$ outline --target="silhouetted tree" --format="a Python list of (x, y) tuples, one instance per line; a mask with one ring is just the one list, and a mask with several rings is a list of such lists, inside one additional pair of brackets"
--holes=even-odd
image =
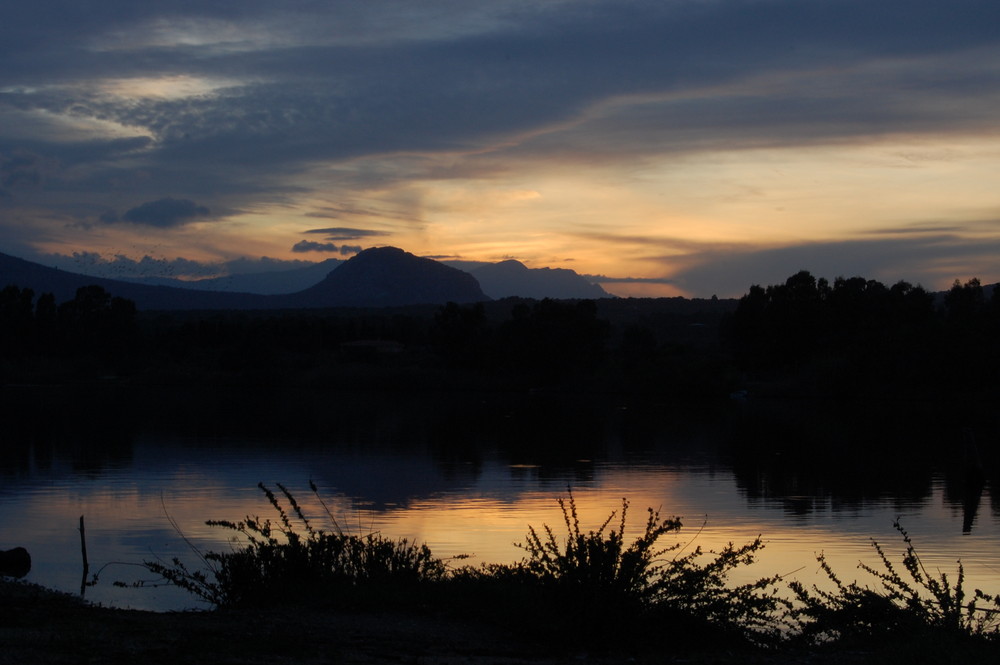
[(993, 314), (993, 308), (987, 304), (984, 290), (978, 278), (973, 278), (962, 284), (957, 279), (944, 297), (944, 305), (947, 319), (944, 337), (937, 357), (939, 374), (944, 382), (956, 384), (961, 390), (974, 391), (988, 389), (996, 384), (996, 377), (1000, 369), (1000, 350), (996, 343), (999, 321)]
[(135, 302), (119, 297), (113, 297), (98, 284), (78, 288), (75, 299), (60, 304), (57, 311), (58, 327), (67, 351), (71, 353), (121, 351), (133, 336), (136, 311)]
[(43, 293), (38, 299), (35, 306), (34, 325), (35, 351), (42, 351), (51, 352), (57, 343), (58, 337), (58, 308), (53, 293)]
[(33, 309), (34, 292), (29, 288), (22, 289), (15, 285), (9, 285), (0, 292), (0, 355), (17, 355), (24, 354), (31, 343), (34, 324)]
[(904, 382), (925, 368), (937, 341), (933, 297), (920, 287), (902, 281), (889, 288), (877, 281), (859, 277), (837, 277), (831, 286), (825, 279), (816, 279), (806, 271), (800, 271), (781, 284), (763, 288), (754, 284), (741, 300), (726, 329), (739, 363), (746, 369), (796, 369), (800, 372), (811, 366), (812, 381), (825, 390), (842, 391), (856, 390), (867, 383), (897, 380)]
[(57, 319), (58, 311), (54, 295), (51, 293), (44, 293), (39, 298), (36, 305), (35, 312), (36, 322), (42, 327), (50, 326), (54, 325)]
[(803, 270), (788, 278), (784, 284), (769, 286), (765, 289), (754, 284), (740, 302), (728, 328), (743, 362), (755, 366), (782, 364), (796, 362), (816, 347), (821, 325), (821, 307), (828, 295), (829, 287), (825, 279), (817, 281), (808, 271)]
[(978, 278), (972, 278), (963, 284), (956, 279), (951, 288), (945, 296), (944, 301), (950, 319), (964, 323), (970, 323), (985, 313), (985, 304), (984, 291)]

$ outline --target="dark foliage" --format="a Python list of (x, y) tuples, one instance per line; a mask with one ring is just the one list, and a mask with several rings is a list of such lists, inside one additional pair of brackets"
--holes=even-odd
[(445, 573), (444, 563), (434, 557), (426, 546), (411, 544), (405, 539), (393, 540), (376, 533), (352, 534), (343, 532), (331, 514), (333, 532), (314, 528), (291, 493), (279, 483), (278, 487), (288, 505), (287, 509), (271, 490), (259, 483), (260, 488), (276, 511), (278, 523), (252, 515), (241, 521), (209, 520), (206, 524), (231, 530), (242, 537), (236, 548), (227, 552), (209, 552), (200, 557), (207, 570), (190, 570), (176, 557), (171, 564), (146, 561), (145, 566), (153, 573), (218, 607), (265, 607), (278, 604), (314, 605), (332, 607), (380, 606), (417, 603), (421, 587), (442, 579)]
[(932, 294), (903, 281), (890, 287), (861, 277), (837, 278), (831, 286), (825, 278), (816, 279), (806, 271), (800, 271), (781, 284), (751, 287), (726, 326), (727, 337), (742, 368), (758, 372), (779, 370), (810, 378), (813, 389), (831, 395), (891, 390), (914, 396), (931, 389), (974, 390), (993, 387), (993, 378), (1000, 367), (1000, 353), (992, 341), (1000, 330), (1000, 289), (987, 301), (978, 279), (955, 283), (938, 307)]
[(240, 522), (208, 521), (242, 536), (230, 552), (209, 552), (201, 558), (206, 570), (189, 570), (181, 561), (145, 563), (152, 572), (219, 607), (386, 608), (452, 613), (505, 626), (560, 652), (591, 648), (619, 653), (660, 652), (667, 644), (674, 649), (842, 648), (914, 654), (909, 645), (923, 644), (947, 662), (959, 662), (963, 654), (992, 654), (1000, 644), (1000, 597), (977, 590), (967, 594), (961, 563), (954, 579), (927, 571), (906, 531), (896, 524), (906, 546), (899, 568), (876, 542), (872, 542), (882, 567), (858, 564), (875, 582), (875, 588), (842, 581), (821, 555), (818, 560), (830, 583), (823, 588), (790, 582), (791, 597), (784, 595), (780, 575), (742, 584), (729, 584), (729, 572), (752, 564), (762, 540), (711, 552), (679, 542), (664, 545), (663, 538), (680, 532), (681, 522), (649, 509), (644, 529), (630, 541), (626, 535), (627, 501), (594, 530), (582, 530), (573, 496), (559, 502), (566, 531), (562, 539), (548, 526), (530, 527), (525, 541), (518, 545), (527, 554), (519, 563), (450, 569), (425, 547), (376, 535), (346, 535), (327, 508), (333, 531), (315, 529), (290, 492), (279, 484), (284, 501), (260, 484), (279, 521), (250, 517)]
[(969, 595), (964, 586), (964, 573), (961, 562), (953, 581), (944, 572), (934, 575), (925, 568), (907, 532), (896, 521), (895, 525), (906, 546), (900, 571), (877, 542), (871, 541), (881, 563), (881, 569), (861, 563), (859, 568), (872, 576), (877, 584), (875, 589), (852, 582), (845, 585), (820, 554), (819, 562), (832, 586), (826, 590), (792, 581), (790, 586), (798, 603), (792, 614), (798, 625), (794, 638), (816, 644), (832, 641), (859, 644), (875, 644), (887, 641), (898, 644), (915, 639), (925, 640), (929, 635), (953, 645), (972, 640), (988, 641), (996, 644), (1000, 637), (1000, 596), (987, 594), (977, 589)]
[(0, 357), (22, 365), (39, 356), (66, 359), (90, 358), (108, 365), (114, 365), (127, 357), (137, 339), (135, 304), (128, 300), (113, 296), (97, 285), (78, 288), (74, 299), (57, 305), (52, 294), (41, 294), (36, 303), (32, 289), (9, 285), (0, 292)]
[(741, 546), (730, 545), (715, 553), (680, 542), (663, 544), (664, 537), (681, 531), (681, 520), (663, 517), (650, 507), (643, 530), (630, 543), (626, 536), (627, 500), (595, 530), (582, 531), (573, 495), (559, 501), (567, 533), (561, 540), (547, 524), (540, 530), (530, 527), (525, 541), (517, 545), (528, 555), (518, 564), (458, 569), (451, 578), (454, 585), (473, 589), (495, 609), (490, 616), (522, 631), (594, 647), (622, 647), (623, 642), (643, 645), (654, 631), (659, 645), (666, 639), (676, 646), (691, 646), (708, 639), (732, 645), (765, 645), (779, 642), (781, 617), (789, 604), (777, 594), (780, 578), (775, 576), (740, 585), (729, 585), (729, 572), (754, 562), (754, 555), (764, 546), (760, 538)]
[(786, 367), (810, 360), (844, 364), (845, 374), (853, 377), (859, 369), (868, 372), (899, 372), (933, 348), (937, 335), (933, 297), (920, 287), (902, 281), (889, 288), (879, 282), (858, 277), (836, 279), (831, 286), (825, 278), (816, 279), (808, 271), (800, 271), (781, 284), (766, 287), (754, 285), (742, 299), (727, 329), (741, 364), (746, 368)]
[(519, 563), (450, 569), (426, 547), (372, 533), (361, 535), (345, 534), (327, 508), (331, 532), (314, 528), (291, 493), (279, 484), (281, 499), (261, 483), (260, 487), (276, 512), (277, 522), (251, 515), (238, 522), (219, 520), (206, 523), (232, 531), (238, 536), (231, 551), (199, 554), (203, 568), (190, 570), (180, 559), (143, 564), (153, 573), (219, 608), (266, 608), (280, 605), (316, 608), (416, 609), (479, 618), (503, 625), (546, 643), (556, 639), (561, 648), (634, 648), (658, 650), (667, 638), (676, 646), (746, 647), (778, 644), (788, 603), (778, 595), (779, 576), (739, 585), (729, 585), (729, 572), (752, 563), (762, 540), (710, 552), (681, 543), (663, 544), (662, 537), (679, 532), (682, 522), (649, 509), (644, 530), (629, 543), (626, 534), (627, 501), (595, 530), (584, 532), (579, 525), (574, 497), (559, 501), (567, 531), (562, 542), (547, 525), (540, 531), (531, 526), (522, 548), (528, 556)]

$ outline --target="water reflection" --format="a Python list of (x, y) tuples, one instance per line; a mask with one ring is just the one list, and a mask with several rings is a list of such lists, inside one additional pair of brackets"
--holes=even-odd
[(89, 561), (101, 580), (86, 591), (90, 600), (121, 606), (168, 609), (192, 606), (192, 598), (174, 589), (119, 589), (110, 582), (140, 580), (149, 575), (133, 564), (152, 559), (198, 562), (188, 543), (202, 550), (230, 547), (228, 532), (204, 525), (206, 519), (239, 519), (249, 514), (272, 516), (257, 483), (284, 483), (322, 527), (324, 511), (307, 487), (314, 480), (341, 526), (427, 542), (438, 556), (472, 555), (471, 563), (518, 560), (523, 553), (513, 544), (522, 541), (529, 525), (561, 528), (562, 518), (555, 500), (572, 486), (584, 528), (596, 528), (627, 497), (631, 503), (633, 529), (641, 528), (647, 506), (684, 519), (680, 540), (710, 549), (763, 536), (767, 545), (756, 568), (740, 571), (748, 578), (790, 572), (807, 583), (823, 582), (814, 556), (822, 551), (844, 578), (855, 574), (857, 560), (873, 561), (869, 538), (877, 538), (890, 553), (904, 549), (891, 525), (898, 516), (913, 536), (926, 563), (951, 572), (961, 556), (971, 585), (1000, 591), (1000, 514), (988, 480), (972, 495), (944, 470), (922, 465), (889, 473), (847, 446), (831, 457), (803, 455), (802, 439), (770, 429), (764, 442), (751, 436), (741, 420), (734, 443), (734, 423), (716, 413), (674, 418), (663, 412), (637, 411), (613, 404), (576, 406), (543, 396), (528, 402), (472, 395), (466, 400), (433, 408), (422, 402), (368, 404), (360, 410), (349, 400), (326, 412), (326, 433), (279, 435), (268, 429), (223, 435), (221, 425), (173, 428), (120, 420), (106, 432), (97, 427), (21, 430), (1, 464), (0, 549), (27, 546), (34, 561), (28, 580), (73, 592), (79, 591), (81, 568), (78, 519), (86, 515)]

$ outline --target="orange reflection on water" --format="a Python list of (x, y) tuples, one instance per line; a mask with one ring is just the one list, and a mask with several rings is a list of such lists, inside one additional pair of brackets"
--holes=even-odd
[[(437, 557), (471, 556), (452, 565), (518, 561), (527, 554), (513, 543), (524, 543), (529, 527), (550, 526), (561, 545), (567, 530), (557, 499), (568, 497), (567, 483), (572, 483), (581, 531), (595, 530), (628, 498), (627, 540), (641, 534), (650, 507), (665, 517), (680, 516), (684, 528), (664, 538), (663, 545), (681, 544), (685, 549), (719, 550), (731, 542), (739, 546), (761, 536), (766, 544), (754, 566), (733, 570), (734, 584), (777, 574), (822, 586), (827, 582), (815, 559), (822, 551), (843, 581), (869, 580), (857, 567), (859, 560), (880, 567), (869, 538), (876, 538), (897, 563), (905, 547), (891, 523), (898, 515), (909, 529), (929, 570), (954, 574), (959, 557), (966, 563), (967, 586), (993, 592), (1000, 590), (997, 519), (984, 514), (971, 534), (961, 534), (961, 519), (943, 501), (941, 487), (924, 502), (904, 506), (876, 503), (851, 511), (836, 510), (818, 500), (806, 514), (792, 514), (775, 503), (747, 501), (729, 472), (661, 466), (594, 465), (584, 480), (536, 468), (515, 468), (487, 459), (476, 474), (464, 475), (455, 483), (420, 478), (419, 491), (392, 486), (380, 477), (366, 477), (368, 493), (344, 491), (363, 475), (383, 473), (398, 484), (407, 482), (407, 473), (429, 473), (428, 467), (404, 459), (401, 469), (386, 470), (387, 459), (338, 458), (326, 451), (283, 466), (272, 453), (256, 457), (244, 449), (221, 461), (197, 465), (190, 450), (182, 453), (180, 463), (158, 457), (150, 464), (139, 450), (133, 468), (109, 471), (98, 477), (70, 475), (21, 482), (18, 490), (5, 497), (0, 529), (11, 544), (29, 547), (34, 565), (28, 580), (69, 591), (79, 590), (81, 573), (78, 519), (85, 515), (91, 572), (113, 561), (86, 597), (106, 604), (161, 609), (196, 606), (191, 598), (176, 590), (121, 590), (110, 582), (144, 579), (140, 561), (179, 558), (195, 568), (201, 563), (189, 544), (202, 552), (232, 547), (233, 531), (204, 524), (209, 519), (239, 521), (249, 514), (277, 521), (277, 515), (255, 483), (263, 477), (286, 483), (314, 527), (362, 534), (374, 531), (428, 545)], [(306, 479), (316, 474), (320, 497), (312, 495)], [(620, 511), (606, 528), (618, 527)], [(279, 460), (294, 457), (285, 450)]]

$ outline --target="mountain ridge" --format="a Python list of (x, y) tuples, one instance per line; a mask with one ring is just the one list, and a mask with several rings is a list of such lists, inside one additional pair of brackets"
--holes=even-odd
[[(336, 296), (323, 292), (323, 288), (366, 290), (359, 283), (352, 286), (335, 283), (319, 287), (334, 272), (352, 260), (330, 259), (304, 267), (278, 271), (243, 273), (221, 277), (189, 281), (173, 278), (141, 277), (137, 278), (96, 276), (48, 266), (0, 253), (0, 287), (10, 283), (25, 285), (39, 293), (51, 292), (61, 301), (72, 299), (78, 286), (96, 284), (115, 294), (135, 301), (143, 309), (275, 309), (288, 307), (379, 306), (383, 301), (398, 304), (416, 304), (410, 301), (421, 297), (436, 301), (449, 294), (425, 288), (425, 294), (413, 293), (402, 302), (389, 296), (383, 284), (383, 297), (368, 289), (368, 297)], [(444, 301), (466, 302), (513, 297), (533, 299), (591, 299), (616, 297), (568, 268), (528, 268), (521, 262), (511, 259), (496, 263), (437, 261), (415, 256), (397, 248), (391, 248), (397, 257), (405, 254), (419, 261), (428, 261), (470, 275), (479, 285), (480, 291), (458, 291)], [(468, 279), (453, 275), (455, 282), (466, 282), (465, 289), (472, 288)]]
[(333, 270), (343, 264), (344, 260), (332, 258), (302, 267), (265, 271), (236, 273), (222, 276), (191, 280), (183, 280), (171, 277), (122, 277), (121, 281), (133, 283), (205, 291), (248, 293), (262, 295), (280, 295), (294, 293), (308, 288), (320, 282)]
[(484, 291), (493, 298), (518, 297), (541, 299), (545, 298), (568, 299), (586, 299), (614, 297), (603, 289), (600, 285), (589, 282), (573, 270), (562, 268), (529, 268), (517, 260), (509, 259), (497, 263), (487, 264), (468, 271), (476, 277)]
[[(494, 299), (513, 297), (540, 299), (587, 299), (616, 297), (572, 270), (564, 268), (529, 268), (517, 260), (509, 259), (495, 263), (443, 260), (438, 262), (471, 274), (476, 278), (485, 294)], [(167, 286), (186, 289), (252, 293), (266, 295), (290, 294), (314, 286), (345, 261), (340, 259), (327, 259), (321, 262), (307, 266), (277, 271), (244, 273), (189, 281), (165, 277), (123, 277), (123, 281), (141, 284)]]
[[(134, 301), (140, 310), (201, 310), (210, 309), (231, 310), (342, 307), (379, 307), (424, 304), (443, 304), (449, 301), (464, 303), (489, 300), (471, 275), (429, 259), (418, 257), (397, 248), (373, 248), (362, 252), (335, 268), (318, 284), (292, 294), (272, 295), (210, 291), (144, 284), (67, 272), (0, 253), (0, 288), (11, 285), (32, 289), (37, 294), (52, 293), (59, 303), (73, 299), (79, 287), (97, 284), (113, 295)], [(352, 266), (336, 278), (330, 277), (348, 266)]]

